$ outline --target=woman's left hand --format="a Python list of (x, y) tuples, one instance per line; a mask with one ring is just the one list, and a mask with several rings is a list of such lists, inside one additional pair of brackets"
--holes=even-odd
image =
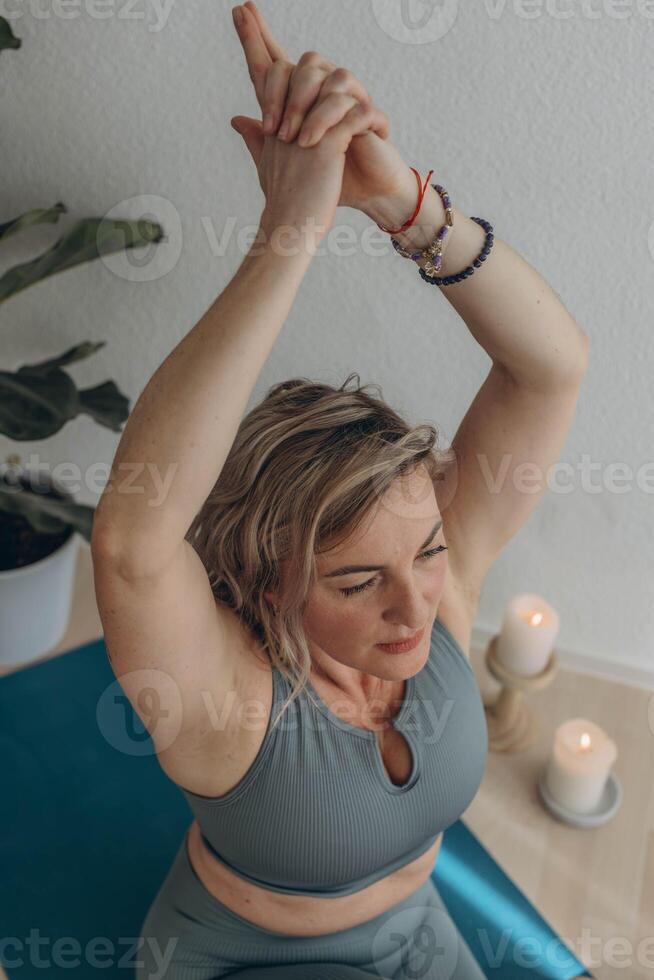
[[(295, 66), (276, 40), (253, 0), (249, 0), (240, 7), (244, 17), (243, 25), (236, 28), (244, 50), (250, 76), (263, 114), (272, 113), (272, 125), (264, 127), (260, 121), (241, 116), (237, 117), (243, 127), (251, 128), (250, 135), (260, 140), (276, 134), (285, 120), (291, 126), (284, 141), (293, 141), (297, 136), (301, 145), (315, 145), (330, 127), (341, 121), (343, 99), (329, 99), (332, 93), (351, 95), (353, 101), (370, 102), (370, 98), (361, 82), (348, 70), (336, 66), (317, 52), (307, 52)], [(410, 195), (417, 193), (415, 176), (388, 138), (389, 132), (387, 124), (374, 131), (358, 134), (352, 139), (346, 154), (340, 204), (358, 209), (368, 214), (383, 213), (385, 203), (406, 198), (408, 185)], [(306, 144), (302, 143), (302, 136), (307, 134), (311, 137)]]

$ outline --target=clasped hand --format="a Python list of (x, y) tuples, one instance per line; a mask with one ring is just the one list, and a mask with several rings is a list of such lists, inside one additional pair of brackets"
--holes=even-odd
[(316, 51), (307, 51), (294, 65), (277, 41), (253, 0), (249, 0), (243, 5), (233, 8), (233, 13), (241, 12), (242, 24), (234, 22), (245, 56), (249, 75), (262, 112), (263, 121), (236, 115), (234, 119), (257, 165), (266, 138), (276, 138), (291, 143), (296, 137), (300, 146), (309, 147), (318, 143), (328, 129), (338, 124), (357, 102), (374, 108), (370, 129), (353, 137), (346, 152), (339, 204), (352, 207), (371, 215), (386, 199), (391, 200), (406, 193), (407, 186), (415, 188), (415, 177), (389, 139), (389, 126), (387, 116), (374, 106), (364, 86), (351, 71), (337, 66)]

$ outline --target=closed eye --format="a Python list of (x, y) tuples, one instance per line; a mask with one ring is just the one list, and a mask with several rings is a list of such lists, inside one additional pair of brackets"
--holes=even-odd
[[(376, 579), (374, 578), (360, 585), (347, 588), (340, 588), (339, 591), (344, 595), (349, 596), (361, 592), (370, 587), (375, 583)], [(440, 545), (440, 546), (428, 550), (421, 553), (419, 557), (425, 560), (429, 560), (431, 559), (441, 552), (447, 550), (447, 546)]]

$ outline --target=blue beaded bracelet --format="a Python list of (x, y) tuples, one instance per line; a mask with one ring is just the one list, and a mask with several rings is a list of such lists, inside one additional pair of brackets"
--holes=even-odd
[[(474, 272), (486, 259), (494, 244), (493, 226), (484, 219), (476, 217), (470, 218), (486, 230), (484, 245), (479, 255), (472, 264), (458, 274), (441, 277), (430, 275), (422, 267), (417, 270), (425, 282), (437, 285), (447, 285), (459, 282), (471, 276)], [(391, 236), (391, 241), (396, 251), (404, 257), (410, 258), (417, 262), (422, 258), (428, 257), (426, 253), (432, 254), (431, 246), (424, 250), (418, 250), (412, 253), (402, 247), (396, 239)], [(440, 245), (448, 229), (445, 225), (440, 231), (439, 235), (433, 244)], [(447, 193), (441, 185), (431, 184), (445, 200)], [(440, 248), (437, 247), (436, 252), (435, 265), (440, 265)], [(445, 204), (450, 204), (448, 199)]]
[(422, 267), (418, 269), (419, 274), (426, 282), (438, 285), (447, 285), (459, 282), (467, 278), (473, 274), (476, 268), (479, 268), (486, 259), (492, 248), (494, 243), (493, 227), (487, 220), (473, 216), (471, 219), (480, 225), (486, 232), (486, 236), (484, 245), (478, 257), (474, 260), (472, 264), (458, 274), (441, 277), (429, 276)]

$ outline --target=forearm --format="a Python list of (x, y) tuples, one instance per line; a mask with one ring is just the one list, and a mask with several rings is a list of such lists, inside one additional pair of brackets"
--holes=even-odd
[(288, 314), (311, 258), (299, 248), (297, 255), (283, 255), (267, 237), (249, 251), (235, 275), (200, 320), (164, 360), (141, 393), (129, 417), (114, 458), (109, 481), (96, 509), (93, 532), (97, 543), (104, 543), (123, 558), (147, 554), (147, 561), (155, 567), (175, 551), (220, 474), (258, 376)]
[[(472, 334), (494, 362), (500, 364), (515, 380), (528, 385), (544, 386), (579, 377), (583, 372), (586, 360), (586, 336), (549, 285), (530, 264), (494, 233), (494, 244), (488, 256), (472, 275), (458, 283), (435, 287), (420, 280), (418, 285), (442, 292), (463, 319)], [(447, 239), (440, 276), (446, 276), (463, 271), (479, 254), (485, 241), (485, 230), (470, 218), (453, 207), (454, 222)], [(429, 184), (416, 223), (403, 234), (394, 236), (404, 247), (423, 248), (432, 240), (445, 221), (445, 210), (439, 194)], [(416, 178), (410, 171), (414, 189), (393, 201), (376, 203), (367, 213), (378, 223), (388, 227), (399, 227), (413, 211), (416, 201)]]

